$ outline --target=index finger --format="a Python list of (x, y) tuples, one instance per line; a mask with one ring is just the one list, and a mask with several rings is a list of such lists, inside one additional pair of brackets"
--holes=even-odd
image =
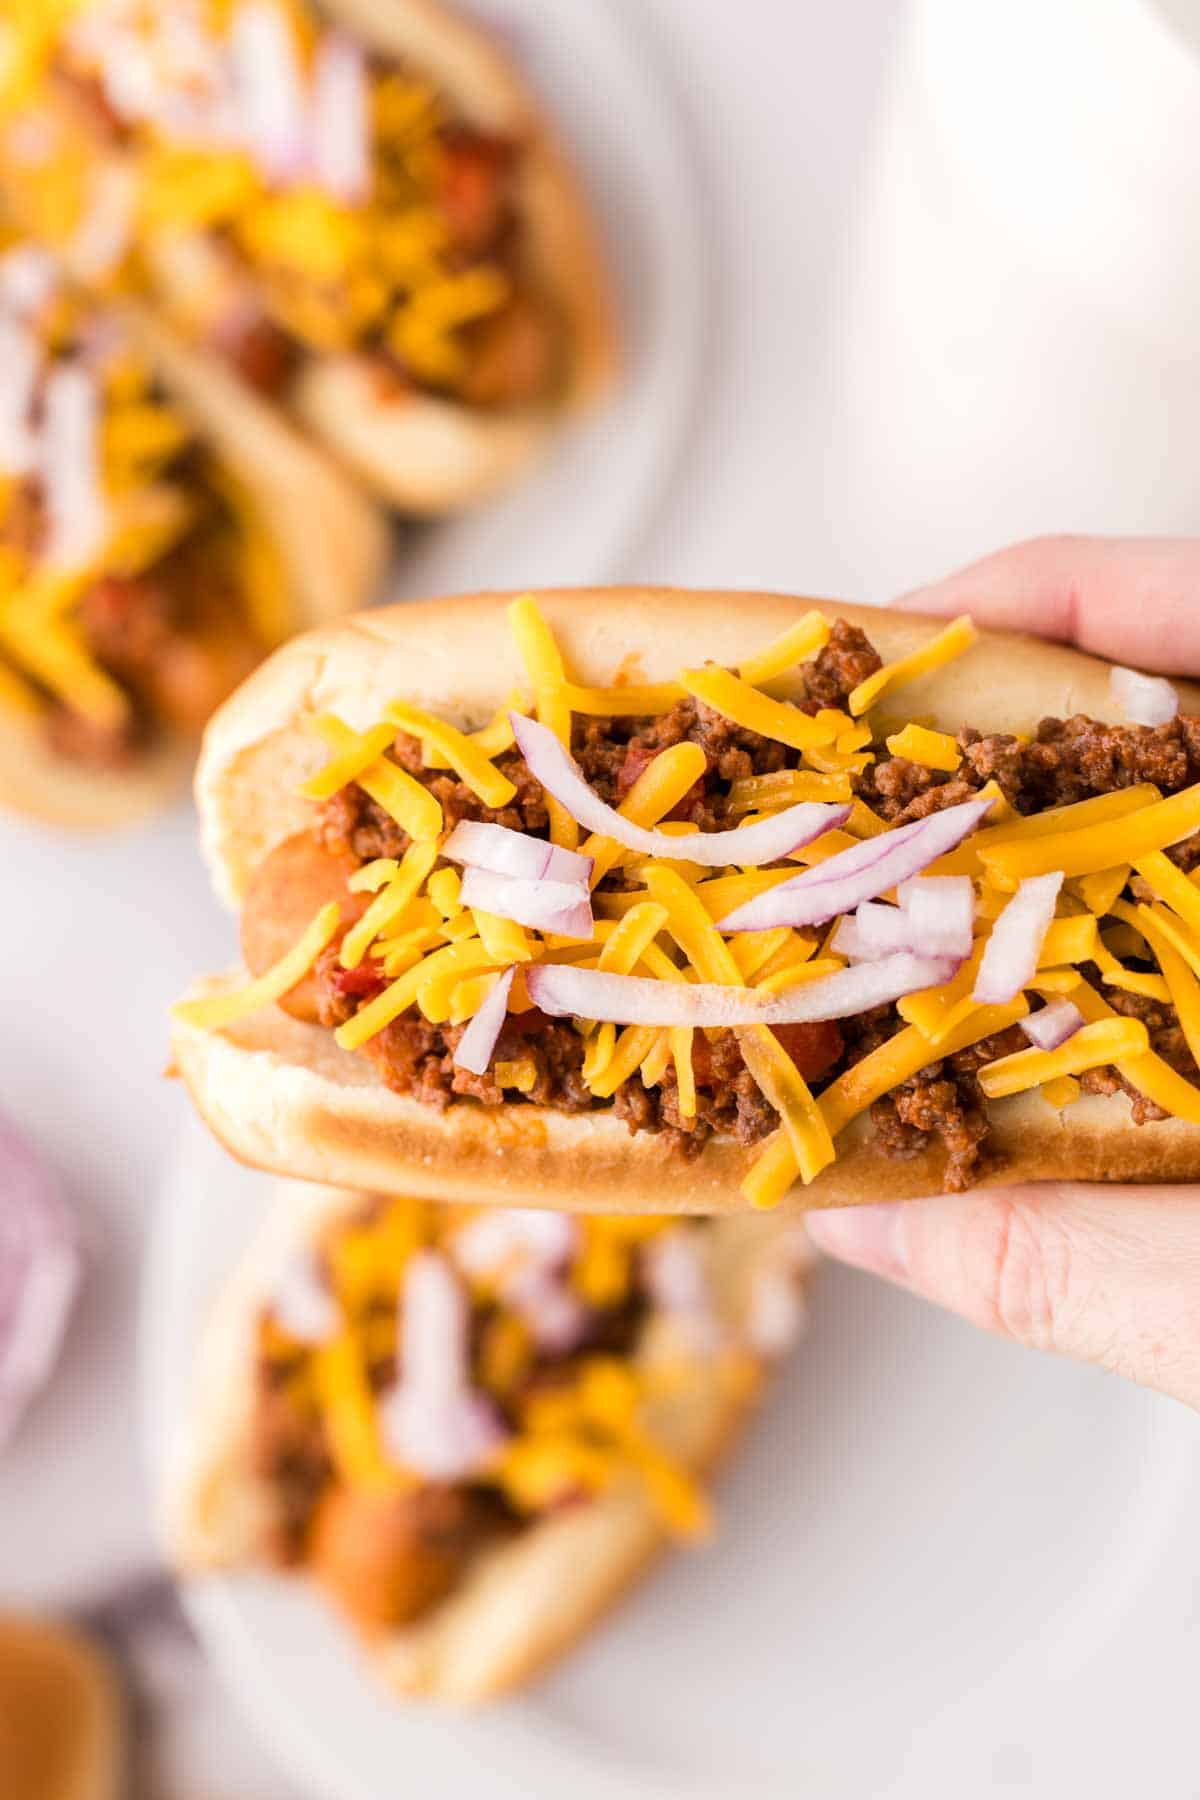
[(1200, 675), (1200, 540), (1115, 538), (1061, 536), (1032, 539), (1002, 550), (932, 585), (904, 596), (904, 606), (947, 615), (968, 612), (980, 624), (1066, 641), (1116, 662), (1170, 674)]

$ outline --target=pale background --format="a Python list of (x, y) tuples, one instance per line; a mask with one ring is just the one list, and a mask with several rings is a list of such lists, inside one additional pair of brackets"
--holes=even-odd
[[(1141, 0), (917, 1), (627, 0), (681, 98), (707, 203), (708, 368), (685, 461), (652, 529), (625, 561), (628, 576), (711, 585), (769, 586), (882, 599), (1011, 537), (1043, 530), (1184, 531), (1196, 529), (1200, 368), (1192, 332), (1200, 267), (1200, 73)], [(5, 1604), (86, 1605), (146, 1566), (152, 1552), (139, 1460), (134, 1374), (138, 1257), (153, 1196), (183, 1116), (182, 1096), (162, 1083), (165, 1009), (194, 969), (224, 960), (228, 926), (204, 894), (189, 815), (184, 811), (124, 844), (69, 849), (6, 825), (0, 838), (0, 907), (8, 996), (0, 1048), (2, 1104), (54, 1158), (85, 1217), (93, 1246), (91, 1278), (55, 1388), (0, 1461), (0, 1598)], [(154, 1658), (156, 1687), (176, 1693), (178, 1792), (271, 1799), (287, 1793), (186, 1659)], [(930, 1320), (919, 1328), (951, 1355), (960, 1327)], [(111, 952), (129, 939), (130, 908), (138, 911), (137, 955)], [(908, 1331), (909, 1301), (890, 1299), (894, 1318)], [(553, 0), (559, 11), (606, 0)]]

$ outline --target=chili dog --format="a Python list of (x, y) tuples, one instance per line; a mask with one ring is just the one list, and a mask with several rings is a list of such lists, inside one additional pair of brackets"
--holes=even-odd
[(728, 1445), (760, 1390), (766, 1364), (790, 1345), (803, 1319), (802, 1277), (812, 1256), (800, 1225), (756, 1219), (680, 1223), (644, 1218), (577, 1220), (549, 1212), (470, 1211), (402, 1200), (386, 1201), (301, 1184), (283, 1187), (256, 1244), (214, 1312), (199, 1361), (195, 1411), (170, 1513), (173, 1555), (184, 1573), (267, 1565), (309, 1577), (358, 1630), (388, 1686), (463, 1705), (518, 1686), (571, 1646), (668, 1541), (707, 1532), (709, 1507), (698, 1482)]
[(581, 195), (532, 97), (492, 40), (431, 0), (237, 0), (174, 0), (150, 8), (119, 0), (77, 0), (65, 7), (18, 11), (7, 92), (0, 92), (0, 189), (25, 230), (51, 244), (85, 282), (131, 290), (166, 318), (181, 339), (225, 370), (258, 411), (289, 410), (380, 497), (413, 514), (443, 513), (499, 487), (530, 459), (557, 421), (594, 400), (611, 381), (614, 337), (606, 280)]
[(594, 1209), (720, 1210), (773, 1203), (838, 1204), (1025, 1178), (1188, 1179), (1200, 1172), (1200, 886), (1200, 697), (1060, 646), (897, 614), (767, 595), (620, 590), (449, 600), (380, 613), (311, 636), (277, 654), (213, 720), (197, 779), (205, 847), (220, 893), (241, 910), (246, 972), (206, 981), (175, 1014), (174, 1056), (201, 1113), (237, 1156), (292, 1175), (437, 1196)]
[(290, 632), (367, 602), (385, 548), (379, 519), (342, 477), (280, 421), (246, 431), (239, 398), (145, 322), (68, 290), (44, 252), (12, 242), (0, 254), (0, 330), (6, 381), (0, 425), (0, 802), (57, 824), (99, 828), (126, 821), (153, 805), (181, 778), (209, 713)]

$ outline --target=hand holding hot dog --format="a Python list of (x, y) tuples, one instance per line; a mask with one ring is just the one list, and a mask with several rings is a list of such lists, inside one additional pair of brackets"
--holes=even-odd
[[(812, 1215), (813, 1234), (829, 1254), (890, 1279), (1014, 1341), (1091, 1361), (1200, 1408), (1200, 1188), (1174, 1186), (1119, 1187), (1052, 1181), (898, 1206), (884, 1205)], [(905, 600), (923, 611), (955, 614), (968, 609), (980, 625), (1036, 632), (1124, 662), (1180, 675), (1200, 671), (1200, 543), (1184, 540), (1114, 540), (1054, 537), (1017, 545)]]

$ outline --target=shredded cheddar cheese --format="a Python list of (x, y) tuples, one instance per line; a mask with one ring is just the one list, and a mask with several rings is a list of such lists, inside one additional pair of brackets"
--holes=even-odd
[[(550, 961), (662, 982), (750, 987), (765, 999), (829, 977), (848, 967), (833, 945), (844, 913), (812, 929), (722, 930), (720, 920), (804, 870), (886, 838), (896, 825), (861, 801), (854, 771), (874, 757), (885, 734), (861, 706), (805, 712), (754, 685), (787, 675), (798, 655), (825, 642), (826, 622), (816, 613), (736, 672), (711, 666), (684, 671), (677, 683), (600, 687), (574, 683), (535, 600), (523, 595), (508, 612), (538, 717), (568, 746), (573, 715), (643, 719), (662, 713), (685, 692), (734, 723), (791, 749), (790, 767), (729, 779), (725, 816), (749, 827), (786, 807), (816, 801), (850, 805), (845, 828), (828, 830), (772, 867), (738, 866), (734, 832), (724, 867), (688, 860), (686, 838), (709, 826), (671, 816), (705, 778), (712, 751), (686, 738), (632, 764), (637, 777), (618, 805), (623, 818), (674, 839), (680, 855), (667, 858), (594, 834), (580, 848), (592, 861), (593, 931), (567, 938), (463, 906), (459, 873), (436, 864), (444, 830), (441, 809), (418, 818), (413, 793), (429, 793), (400, 767), (389, 735), (398, 728), (419, 738), (428, 763), (451, 768), (489, 808), (506, 807), (515, 787), (494, 761), (511, 749), (511, 725), (501, 716), (472, 734), (398, 700), (386, 706), (384, 723), (360, 733), (327, 716), (313, 722), (332, 750), (330, 765), (306, 782), (305, 796), (321, 800), (356, 782), (391, 811), (412, 839), (403, 857), (381, 857), (359, 869), (350, 886), (371, 900), (340, 942), (341, 966), (378, 971), (380, 980), (334, 1036), (342, 1048), (355, 1051), (414, 1008), (431, 1024), (462, 1025), (477, 1014), (503, 970), (514, 970), (507, 1010), (527, 1014), (535, 1003), (530, 967)], [(750, 1164), (742, 1190), (754, 1206), (774, 1205), (797, 1179), (809, 1183), (835, 1159), (837, 1137), (872, 1104), (933, 1064), (1009, 1029), (1029, 1013), (1029, 995), (1062, 995), (1079, 1005), (1087, 1024), (1056, 1051), (1022, 1050), (984, 1069), (983, 1090), (997, 1102), (1034, 1089), (1061, 1111), (1081, 1097), (1080, 1074), (1111, 1064), (1138, 1091), (1176, 1117), (1200, 1123), (1200, 1091), (1154, 1053), (1146, 1027), (1117, 1013), (1083, 977), (1175, 1008), (1188, 1043), (1200, 1046), (1200, 885), (1185, 878), (1163, 851), (1200, 826), (1200, 785), (1167, 798), (1147, 783), (1029, 816), (1018, 815), (992, 780), (981, 791), (994, 804), (987, 823), (921, 874), (968, 876), (974, 885), (973, 948), (942, 984), (898, 999), (899, 1029), (857, 1062), (837, 1058), (814, 1095), (780, 1034), (761, 1025), (735, 1028), (743, 1064), (779, 1118), (778, 1129)], [(678, 1121), (693, 1120), (707, 1103), (718, 1027), (628, 1025), (576, 1018), (583, 1083), (597, 1103), (610, 1100), (631, 1081), (667, 1091)], [(982, 960), (1019, 880), (1053, 869), (1066, 877), (1025, 989), (1003, 1006), (973, 998)], [(877, 696), (939, 666), (968, 646), (971, 631), (962, 621), (859, 686)], [(897, 722), (886, 749), (951, 778), (961, 768), (958, 742), (924, 721)], [(542, 1076), (534, 1035), (527, 1056), (501, 1058), (491, 1074), (506, 1094), (533, 1095)], [(592, 1250), (594, 1283), (624, 1280), (629, 1257), (612, 1246)], [(218, 997), (222, 1023), (261, 1001), (255, 983), (244, 994)], [(284, 973), (295, 981), (320, 953), (310, 945)], [(878, 897), (906, 906), (903, 890)]]
[(927, 729), (911, 723), (901, 731), (885, 739), (891, 755), (937, 770), (952, 774), (961, 764), (962, 753), (955, 739), (948, 734)]
[(282, 998), (309, 972), (320, 954), (332, 940), (340, 923), (340, 907), (335, 900), (322, 907), (295, 945), (262, 976), (241, 989), (181, 1003), (175, 1009), (176, 1017), (189, 1025), (207, 1030), (217, 1030)]
[(858, 685), (849, 696), (849, 711), (856, 718), (869, 710), (884, 693), (940, 668), (966, 651), (977, 639), (977, 631), (968, 615), (963, 615), (953, 621), (932, 641), (906, 656), (886, 665)]
[(740, 665), (738, 672), (742, 681), (753, 687), (760, 687), (786, 674), (798, 664), (816, 655), (829, 641), (831, 630), (829, 622), (823, 613), (814, 609), (761, 651), (744, 660)]

